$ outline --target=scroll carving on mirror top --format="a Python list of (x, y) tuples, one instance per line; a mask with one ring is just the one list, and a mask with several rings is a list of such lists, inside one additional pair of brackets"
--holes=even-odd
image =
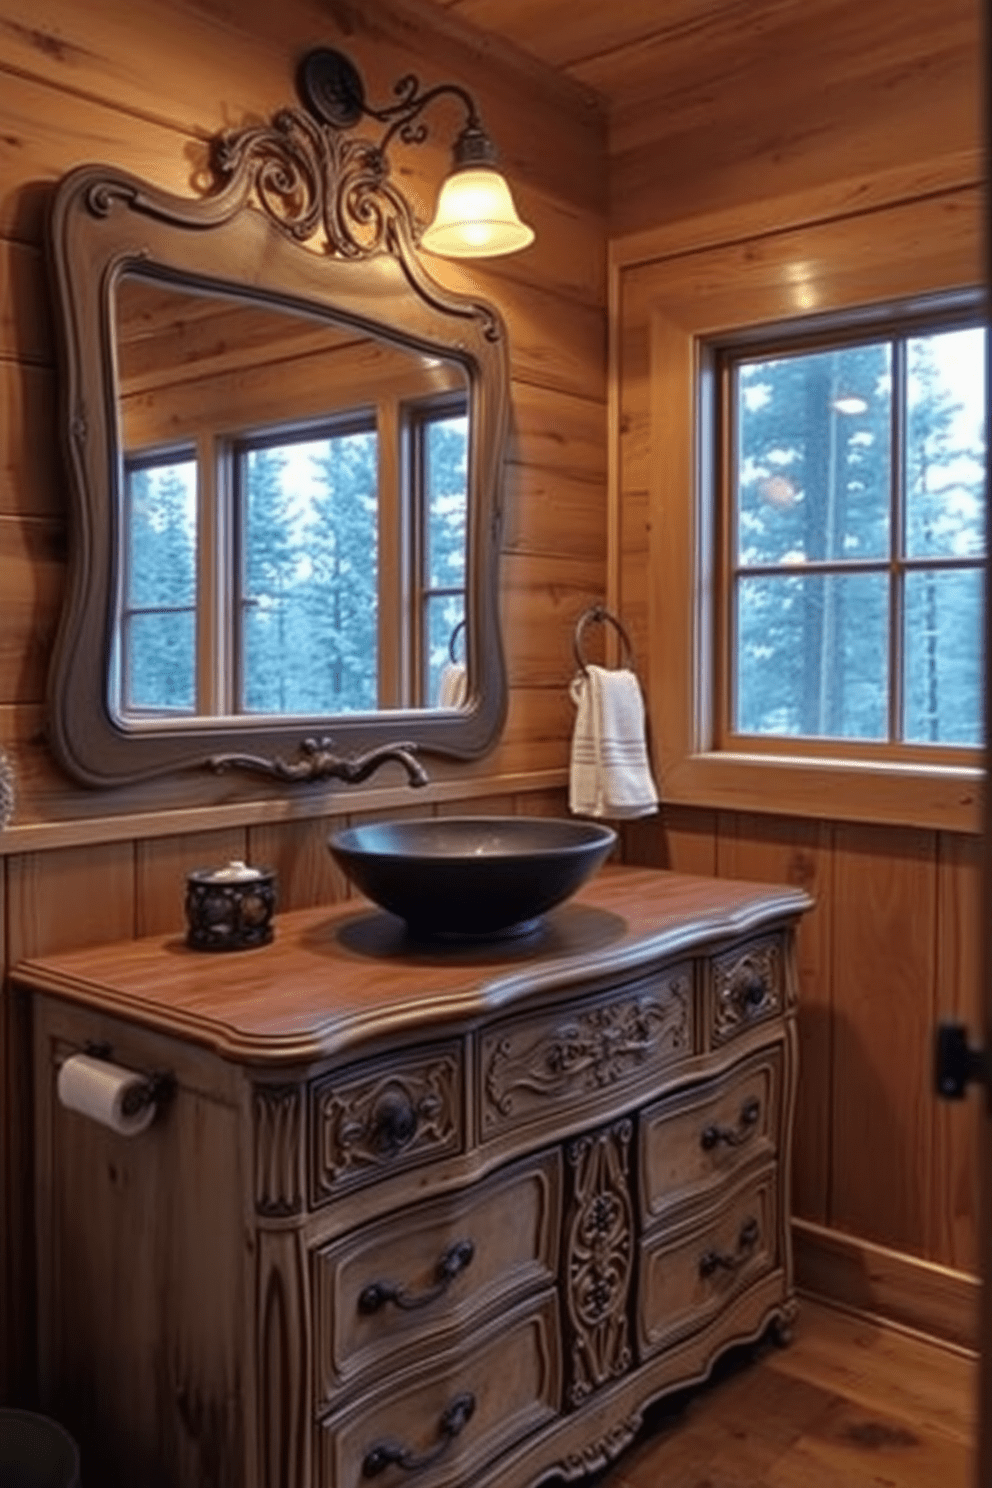
[(50, 742), (63, 767), (89, 786), (117, 786), (191, 769), (251, 769), (279, 783), (362, 779), (383, 760), (398, 760), (412, 785), (421, 781), (401, 751), (474, 759), (494, 746), (506, 713), (506, 680), (499, 624), (498, 573), (509, 384), (506, 335), (499, 313), (480, 299), (449, 292), (430, 277), (418, 254), (420, 226), (379, 145), (329, 124), (308, 95), (303, 104), (213, 141), (208, 184), (200, 196), (177, 197), (107, 164), (72, 171), (57, 189), (48, 233), (61, 361), (61, 424), (72, 503), (69, 575), (50, 676)]

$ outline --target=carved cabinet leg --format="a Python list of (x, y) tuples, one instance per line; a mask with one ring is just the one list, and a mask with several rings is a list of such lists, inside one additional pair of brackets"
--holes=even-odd
[(290, 1231), (257, 1233), (257, 1344), (258, 1452), (260, 1488), (311, 1488), (308, 1369), (311, 1317), (302, 1242), (297, 1232)]

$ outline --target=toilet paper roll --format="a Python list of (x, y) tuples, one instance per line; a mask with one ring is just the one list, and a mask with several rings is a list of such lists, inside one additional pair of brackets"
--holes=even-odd
[(57, 1095), (63, 1106), (80, 1113), (124, 1135), (133, 1136), (145, 1130), (154, 1119), (156, 1108), (154, 1102), (136, 1104), (136, 1096), (147, 1083), (146, 1076), (83, 1053), (65, 1059), (57, 1076)]

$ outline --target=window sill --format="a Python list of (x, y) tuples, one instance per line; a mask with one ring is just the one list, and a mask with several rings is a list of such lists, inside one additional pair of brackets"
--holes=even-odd
[(830, 820), (895, 825), (977, 835), (982, 831), (984, 772), (981, 768), (868, 763), (862, 760), (816, 759), (723, 752), (691, 754), (664, 769), (661, 793), (664, 801), (682, 805)]

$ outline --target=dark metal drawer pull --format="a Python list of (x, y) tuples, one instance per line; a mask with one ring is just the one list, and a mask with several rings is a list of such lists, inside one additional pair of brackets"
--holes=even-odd
[(441, 1297), (455, 1278), (468, 1267), (474, 1256), (474, 1244), (469, 1238), (455, 1241), (441, 1256), (435, 1269), (436, 1280), (434, 1285), (418, 1293), (411, 1293), (398, 1283), (386, 1281), (376, 1281), (364, 1287), (358, 1298), (358, 1310), (364, 1314), (375, 1313), (390, 1302), (405, 1310), (413, 1310), (425, 1306)]
[(769, 994), (769, 988), (764, 978), (759, 974), (752, 974), (742, 987), (744, 1007), (749, 1010), (754, 1010), (760, 1007)]
[(730, 1147), (739, 1147), (753, 1134), (760, 1117), (760, 1102), (756, 1097), (748, 1099), (742, 1106), (739, 1117), (738, 1126), (734, 1128), (708, 1125), (701, 1134), (701, 1145), (704, 1151), (711, 1151), (722, 1143)]
[(704, 1279), (711, 1277), (718, 1271), (734, 1272), (744, 1265), (754, 1250), (760, 1238), (760, 1228), (757, 1220), (751, 1217), (744, 1222), (739, 1233), (736, 1253), (722, 1252), (711, 1250), (704, 1252), (699, 1261), (699, 1275)]
[(466, 1426), (474, 1413), (476, 1402), (473, 1393), (465, 1392), (455, 1397), (443, 1413), (438, 1428), (441, 1439), (431, 1450), (419, 1456), (395, 1441), (387, 1440), (376, 1445), (367, 1452), (363, 1461), (363, 1476), (369, 1478), (377, 1476), (388, 1467), (394, 1466), (411, 1473), (418, 1472), (434, 1464)]

